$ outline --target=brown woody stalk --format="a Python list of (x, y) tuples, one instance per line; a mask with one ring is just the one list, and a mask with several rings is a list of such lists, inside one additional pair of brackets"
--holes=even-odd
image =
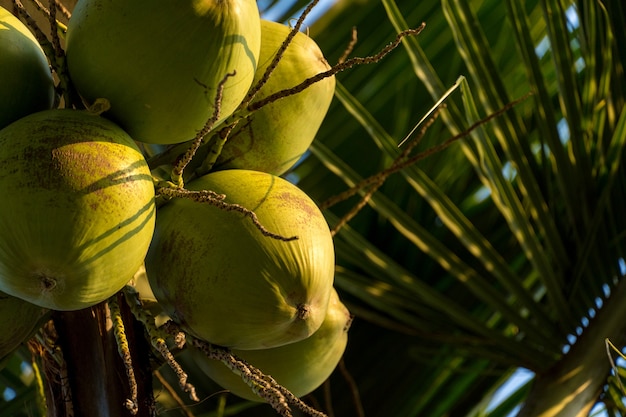
[[(320, 204), (320, 209), (326, 209), (336, 204), (349, 198), (363, 190), (369, 187), (368, 191), (354, 208), (344, 216), (332, 230), (333, 235), (335, 234), (357, 214), (367, 203), (373, 194), (384, 182), (389, 176), (432, 155), (445, 149), (460, 139), (467, 137), (472, 131), (499, 116), (530, 96), (533, 93), (528, 93), (523, 96), (507, 104), (500, 109), (484, 118), (476, 122), (464, 131), (451, 137), (442, 143), (417, 154), (412, 157), (408, 157), (408, 154), (417, 142), (403, 151), (393, 162), (391, 166), (371, 176), (366, 178), (347, 190), (331, 198)], [(424, 135), (426, 130), (433, 122), (435, 118), (430, 118), (428, 123), (422, 128), (418, 136), (420, 139)]]

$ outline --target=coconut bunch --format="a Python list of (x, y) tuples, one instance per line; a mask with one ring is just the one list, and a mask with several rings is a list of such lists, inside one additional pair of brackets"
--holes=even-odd
[[(307, 35), (281, 24), (261, 19), (255, 0), (136, 0), (78, 0), (64, 35), (65, 71), (43, 50), (27, 26), (5, 9), (0, 8), (0, 191), (4, 196), (0, 201), (0, 308), (20, 313), (9, 321), (15, 332), (1, 332), (0, 358), (33, 334), (46, 311), (71, 311), (89, 308), (105, 301), (125, 288), (139, 269), (145, 267), (151, 295), (175, 325), (196, 341), (229, 349), (301, 396), (317, 388), (336, 367), (346, 346), (351, 316), (333, 288), (335, 262), (332, 235), (319, 207), (300, 189), (282, 177), (307, 151), (329, 107), (336, 84), (332, 74), (297, 90), (310, 78), (331, 69), (316, 43)], [(243, 398), (260, 400), (258, 387), (236, 384), (237, 374), (196, 352), (194, 356), (212, 379)], [(52, 73), (68, 77), (55, 85)], [(70, 86), (73, 96), (59, 86)]]

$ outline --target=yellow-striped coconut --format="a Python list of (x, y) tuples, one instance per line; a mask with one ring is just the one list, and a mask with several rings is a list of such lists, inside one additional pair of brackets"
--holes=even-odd
[(106, 299), (122, 288), (140, 267), (147, 251), (154, 229), (155, 216), (154, 187), (149, 169), (142, 155), (130, 137), (116, 125), (101, 117), (80, 110), (54, 109), (31, 114), (0, 130), (0, 250), (0, 291), (25, 300), (42, 307), (57, 310), (74, 310), (88, 307)]

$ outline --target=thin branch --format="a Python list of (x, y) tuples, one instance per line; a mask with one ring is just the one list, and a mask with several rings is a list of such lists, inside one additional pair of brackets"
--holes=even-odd
[(339, 59), (337, 63), (340, 64), (344, 63), (348, 57), (352, 52), (358, 40), (356, 27), (352, 27), (351, 36), (352, 34), (351, 39), (346, 48)]
[(220, 361), (232, 371), (240, 376), (245, 383), (251, 388), (251, 390), (268, 403), (282, 416), (287, 417), (292, 417), (290, 404), (295, 406), (305, 413), (313, 417), (327, 417), (327, 415), (309, 406), (275, 381), (271, 376), (263, 374), (260, 370), (232, 354), (228, 349), (212, 345), (204, 341), (192, 337), (191, 340), (193, 346), (202, 351), (208, 358)]
[(172, 386), (163, 376), (159, 370), (154, 370), (153, 375), (155, 376), (162, 386), (165, 389), (178, 405), (182, 411), (183, 415), (184, 413), (186, 417), (194, 417), (193, 413), (192, 413)]
[(164, 196), (168, 198), (185, 198), (202, 203), (207, 203), (220, 209), (227, 211), (235, 211), (240, 213), (249, 218), (255, 226), (264, 236), (287, 242), (298, 239), (297, 236), (286, 237), (272, 232), (263, 226), (254, 212), (236, 203), (228, 203), (224, 201), (226, 195), (216, 193), (210, 190), (204, 190), (194, 191), (181, 188), (162, 186), (158, 186), (156, 191), (158, 195)]
[(231, 77), (236, 75), (236, 70), (231, 73), (227, 73), (222, 79), (218, 85), (214, 102), (214, 110), (212, 116), (207, 121), (202, 129), (198, 132), (191, 145), (175, 165), (172, 170), (171, 177), (172, 181), (180, 187), (184, 187), (183, 175), (183, 171), (191, 161), (206, 135), (211, 131), (219, 119), (221, 111), (221, 107), (224, 87), (227, 80)]
[(250, 90), (245, 98), (240, 105), (239, 108), (246, 108), (258, 92), (266, 83), (282, 58), (286, 50), (299, 31), (305, 19), (319, 0), (313, 0), (306, 7), (299, 17), (296, 23), (277, 51), (271, 62), (260, 79)]
[(319, 206), (323, 209), (325, 209), (356, 194), (363, 189), (377, 183), (381, 177), (385, 178), (411, 165), (445, 149), (460, 139), (467, 137), (471, 132), (507, 111), (516, 105), (529, 97), (533, 93), (529, 92), (523, 96), (507, 104), (497, 111), (476, 122), (464, 131), (447, 139), (447, 140), (409, 158), (405, 158), (394, 163), (390, 167), (364, 179), (354, 186), (340, 194), (327, 200)]
[(133, 416), (139, 412), (138, 405), (138, 388), (134, 372), (131, 356), (129, 344), (125, 333), (125, 329), (121, 314), (119, 305), (116, 299), (117, 295), (115, 295), (109, 299), (108, 304), (112, 322), (113, 322), (113, 329), (118, 351), (124, 365), (128, 382), (131, 392), (130, 398), (125, 401), (125, 406)]
[(304, 90), (313, 84), (338, 73), (358, 65), (377, 63), (398, 46), (404, 37), (408, 36), (419, 35), (425, 27), (425, 23), (422, 23), (418, 28), (405, 30), (397, 34), (396, 38), (392, 42), (387, 45), (378, 53), (372, 56), (352, 58), (337, 64), (330, 69), (308, 78), (301, 83), (294, 87), (282, 90), (268, 96), (263, 99), (249, 105), (247, 110), (252, 111), (257, 110), (266, 105), (288, 96), (296, 94)]
[(348, 385), (351, 393), (353, 401), (358, 417), (365, 417), (365, 414), (360, 395), (356, 382), (352, 376), (347, 369), (344, 361), (342, 357), (338, 365), (338, 368)]
[[(438, 109), (420, 130), (416, 140), (413, 140), (393, 162), (390, 167), (361, 181), (353, 187), (338, 195), (327, 200), (319, 206), (321, 209), (325, 209), (344, 200), (354, 195), (364, 188), (371, 187), (370, 191), (363, 198), (361, 204), (358, 205), (361, 209), (374, 193), (394, 171), (408, 156), (415, 146), (420, 143), (427, 130), (434, 122), (440, 113)], [(352, 210), (346, 217), (350, 217), (339, 222), (344, 226), (356, 213), (351, 213), (356, 210)]]

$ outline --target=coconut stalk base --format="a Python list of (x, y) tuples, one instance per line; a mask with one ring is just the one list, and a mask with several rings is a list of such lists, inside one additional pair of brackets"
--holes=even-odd
[(138, 395), (135, 415), (126, 407), (131, 391), (123, 360), (120, 356), (114, 334), (110, 310), (105, 302), (84, 310), (55, 313), (52, 320), (58, 337), (56, 343), (62, 354), (63, 359), (61, 379), (46, 378), (46, 400), (48, 417), (83, 416), (100, 417), (121, 416), (151, 417), (156, 415), (156, 411), (152, 387), (152, 375), (149, 358), (150, 347), (144, 336), (143, 327), (133, 317), (123, 298), (118, 295), (118, 300), (132, 359)]

